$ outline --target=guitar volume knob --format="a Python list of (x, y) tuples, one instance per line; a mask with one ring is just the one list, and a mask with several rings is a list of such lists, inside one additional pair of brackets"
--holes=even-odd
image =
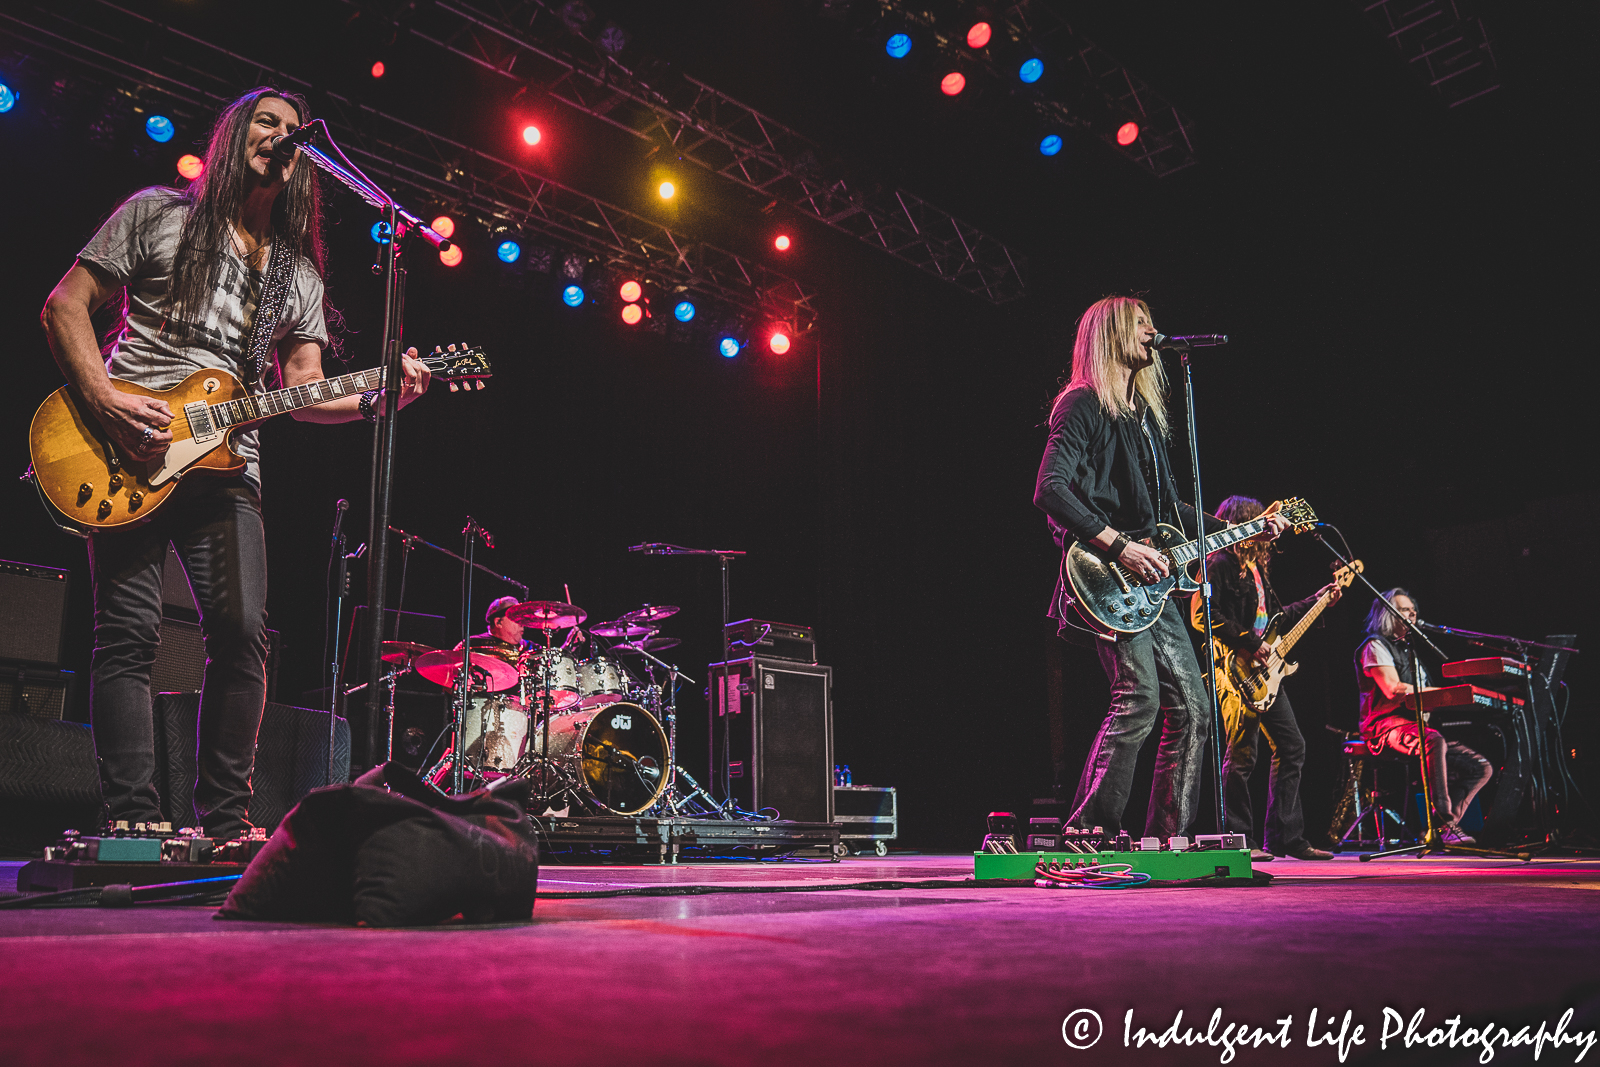
[(108, 515), (112, 508), (112, 503), (110, 499), (106, 498), (101, 501), (98, 507), (98, 515), (102, 519)]

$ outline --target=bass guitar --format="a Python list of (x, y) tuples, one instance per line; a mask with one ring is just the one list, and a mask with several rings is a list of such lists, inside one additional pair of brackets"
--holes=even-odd
[[(1283, 616), (1281, 612), (1269, 622), (1262, 639), (1263, 647), (1271, 649), (1269, 659), (1264, 663), (1254, 656), (1236, 652), (1219, 641), (1213, 640), (1217, 666), (1218, 691), (1224, 705), (1229, 704), (1229, 689), (1239, 703), (1258, 713), (1266, 711), (1275, 700), (1283, 679), (1297, 671), (1298, 664), (1287, 660), (1288, 653), (1334, 598), (1330, 591), (1323, 594), (1298, 622), (1284, 633), (1279, 630)], [(1333, 573), (1333, 580), (1340, 589), (1347, 588), (1364, 568), (1361, 560), (1354, 560), (1349, 565), (1340, 567)]]
[[(111, 385), (119, 391), (166, 401), (175, 418), (167, 428), (174, 437), (165, 452), (148, 459), (139, 459), (116, 444), (66, 385), (47, 397), (32, 419), (29, 440), (33, 477), (44, 499), (69, 522), (86, 531), (112, 528), (151, 518), (186, 474), (237, 475), (246, 462), (231, 449), (231, 434), (277, 415), (384, 387), (384, 369), (372, 369), (262, 393), (250, 393), (234, 375), (219, 369), (199, 369), (173, 388), (157, 391), (113, 377)], [(453, 392), (465, 385), (481, 389), (492, 370), (481, 348), (456, 351), (437, 350), (421, 359), (435, 380), (448, 382)]]
[(1077, 610), (1091, 627), (1105, 633), (1138, 633), (1153, 626), (1173, 589), (1189, 594), (1200, 587), (1193, 573), (1202, 555), (1259, 535), (1267, 529), (1269, 516), (1281, 512), (1297, 533), (1308, 531), (1317, 521), (1311, 506), (1297, 498), (1272, 504), (1260, 517), (1197, 540), (1185, 541), (1183, 532), (1167, 524), (1159, 525), (1151, 541), (1166, 557), (1170, 574), (1158, 580), (1146, 582), (1125, 569), (1119, 562), (1080, 541), (1073, 544), (1066, 555), (1065, 569)]

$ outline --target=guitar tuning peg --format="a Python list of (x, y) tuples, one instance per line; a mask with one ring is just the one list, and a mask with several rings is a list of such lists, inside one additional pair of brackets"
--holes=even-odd
[(436, 344), (434, 352), (438, 353), (442, 353), (443, 351), (442, 347)]
[(451, 392), (459, 392), (459, 386), (457, 382), (451, 381), (449, 384), (449, 388)]
[(477, 380), (475, 384), (478, 391), (482, 391), (484, 387), (484, 384), (482, 380)]

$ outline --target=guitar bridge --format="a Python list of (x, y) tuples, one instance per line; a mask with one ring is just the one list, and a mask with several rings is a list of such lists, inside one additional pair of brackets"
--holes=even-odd
[(184, 413), (189, 425), (192, 440), (197, 443), (206, 443), (216, 438), (220, 432), (212, 423), (209, 406), (205, 401), (196, 401), (184, 405)]

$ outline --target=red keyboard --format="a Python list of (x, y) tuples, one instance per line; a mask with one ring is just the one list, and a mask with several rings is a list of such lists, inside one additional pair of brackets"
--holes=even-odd
[(1521, 681), (1531, 676), (1531, 669), (1528, 664), (1508, 657), (1485, 657), (1443, 663), (1441, 673), (1445, 678), (1462, 679), (1476, 678), (1481, 679), (1507, 679)]

